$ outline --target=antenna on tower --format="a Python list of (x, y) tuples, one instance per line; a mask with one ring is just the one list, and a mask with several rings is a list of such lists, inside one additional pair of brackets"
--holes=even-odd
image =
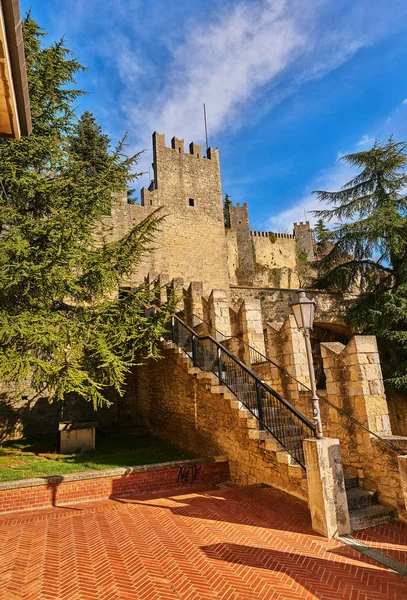
[(206, 151), (208, 150), (209, 146), (208, 139), (207, 124), (206, 111), (206, 107), (205, 103), (203, 103), (204, 121), (205, 129), (206, 147)]

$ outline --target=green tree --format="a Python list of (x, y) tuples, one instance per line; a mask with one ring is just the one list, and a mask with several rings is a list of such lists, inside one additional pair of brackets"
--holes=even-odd
[(315, 236), (316, 234), (316, 240), (318, 244), (318, 245), (323, 246), (330, 240), (330, 232), (328, 228), (326, 226), (323, 219), (321, 217), (317, 222), (314, 228)]
[(102, 173), (105, 169), (110, 160), (109, 149), (110, 140), (107, 135), (103, 134), (101, 126), (97, 124), (94, 116), (89, 111), (85, 111), (81, 116), (78, 122), (73, 129), (73, 134), (70, 140), (70, 149), (72, 153), (82, 160), (86, 168), (86, 173), (90, 175)]
[(224, 200), (223, 208), (224, 216), (224, 221), (226, 229), (231, 227), (230, 212), (230, 207), (232, 206), (232, 202), (230, 196), (226, 193)]
[(77, 123), (73, 109), (74, 102), (82, 92), (74, 88), (75, 76), (83, 68), (61, 41), (44, 48), (42, 43), (43, 31), (28, 15), (23, 25), (33, 125), (33, 135), (18, 141), (0, 140), (0, 378), (15, 384), (30, 382), (32, 388), (61, 401), (68, 392), (74, 392), (97, 405), (105, 403), (103, 391), (112, 385), (119, 393), (123, 392), (127, 373), (139, 355), (158, 357), (156, 342), (168, 317), (169, 306), (149, 318), (145, 317), (145, 307), (151, 304), (155, 291), (141, 287), (119, 299), (117, 293), (120, 282), (130, 274), (144, 252), (148, 251), (160, 219), (155, 212), (120, 240), (112, 243), (96, 244), (94, 231), (102, 216), (109, 213), (114, 193), (122, 191), (138, 175), (132, 174), (139, 155), (129, 157), (124, 154), (122, 141), (110, 153), (108, 140), (90, 113), (85, 113)]
[(377, 334), (381, 352), (384, 375), (389, 383), (402, 390), (407, 390), (407, 198), (405, 194), (407, 179), (405, 168), (407, 161), (407, 143), (393, 141), (392, 137), (384, 143), (376, 142), (370, 150), (344, 156), (343, 160), (361, 171), (338, 192), (315, 191), (320, 201), (333, 205), (331, 209), (316, 211), (316, 215), (326, 221), (336, 218), (340, 223), (330, 235), (335, 244), (330, 253), (318, 262), (319, 276), (315, 284), (317, 287), (345, 291), (358, 284), (364, 292), (356, 306), (349, 312), (349, 321), (355, 331)]

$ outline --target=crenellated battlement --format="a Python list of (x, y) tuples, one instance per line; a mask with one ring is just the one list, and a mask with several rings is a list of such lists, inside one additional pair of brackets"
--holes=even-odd
[(154, 152), (160, 149), (172, 150), (184, 157), (201, 159), (219, 162), (219, 155), (218, 150), (210, 147), (207, 149), (205, 157), (202, 148), (202, 144), (197, 144), (194, 142), (189, 143), (189, 153), (185, 151), (184, 139), (179, 139), (174, 136), (171, 140), (171, 146), (168, 148), (165, 141), (165, 134), (160, 134), (157, 132), (153, 132), (153, 146)]
[(304, 222), (300, 221), (299, 223), (294, 223), (294, 228), (310, 229), (310, 222), (308, 221)]
[(250, 233), (252, 237), (266, 237), (275, 236), (276, 238), (287, 239), (294, 239), (295, 236), (293, 234), (285, 233), (274, 232), (256, 231), (251, 231)]

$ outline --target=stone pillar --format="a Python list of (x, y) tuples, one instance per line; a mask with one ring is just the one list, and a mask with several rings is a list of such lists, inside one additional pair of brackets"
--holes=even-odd
[(175, 312), (182, 311), (184, 308), (183, 288), (184, 280), (181, 278), (173, 278), (167, 287), (167, 297), (172, 296), (176, 301)]
[(157, 296), (157, 300), (159, 305), (163, 304), (168, 301), (167, 300), (167, 288), (169, 281), (169, 275), (167, 274), (160, 274), (157, 279), (158, 283)]
[(208, 300), (208, 312), (210, 325), (212, 328), (209, 333), (219, 341), (222, 341), (226, 337), (231, 337), (231, 327), (229, 309), (229, 297), (226, 290), (212, 290)]
[[(245, 299), (240, 310), (241, 327), (243, 340), (253, 348), (263, 355), (267, 354), (266, 353), (264, 338), (261, 305), (260, 299)], [(261, 362), (261, 357), (256, 357), (256, 353), (252, 353), (251, 357), (248, 347), (245, 352), (246, 364), (254, 362)]]
[(329, 539), (336, 535), (350, 534), (350, 520), (339, 444), (339, 440), (332, 438), (312, 439), (303, 441), (307, 474), (309, 502), (313, 529)]
[(193, 327), (201, 324), (204, 318), (203, 299), (203, 282), (191, 282), (187, 290), (184, 290), (184, 317), (187, 324)]
[[(275, 375), (280, 381), (284, 396), (300, 410), (303, 411), (300, 401), (300, 391), (307, 389), (302, 384), (308, 388), (310, 388), (309, 374), (306, 353), (305, 341), (302, 332), (298, 330), (293, 315), (289, 315), (283, 324), (271, 323), (267, 323), (267, 356), (287, 371), (289, 375), (284, 374), (283, 370), (276, 370)], [(308, 398), (304, 401), (308, 402)]]
[(328, 343), (321, 343), (321, 351), (326, 379), (328, 400), (350, 412), (352, 416), (375, 433), (388, 436), (392, 434), (386, 397), (384, 391), (383, 379), (377, 345), (375, 336), (355, 336), (346, 347), (338, 342)]

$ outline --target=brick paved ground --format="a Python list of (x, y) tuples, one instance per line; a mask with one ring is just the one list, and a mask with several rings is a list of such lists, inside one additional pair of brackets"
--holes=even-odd
[(7, 600), (117, 600), (176, 600), (204, 600), (307, 599), (398, 600), (407, 599), (407, 580), (337, 542), (330, 542), (312, 532), (307, 508), (304, 503), (270, 488), (252, 487), (200, 492), (171, 496), (112, 500), (67, 508), (57, 508), (0, 518), (0, 600)]
[(402, 523), (394, 523), (356, 532), (352, 535), (378, 551), (379, 551), (404, 564), (407, 564), (407, 525)]

